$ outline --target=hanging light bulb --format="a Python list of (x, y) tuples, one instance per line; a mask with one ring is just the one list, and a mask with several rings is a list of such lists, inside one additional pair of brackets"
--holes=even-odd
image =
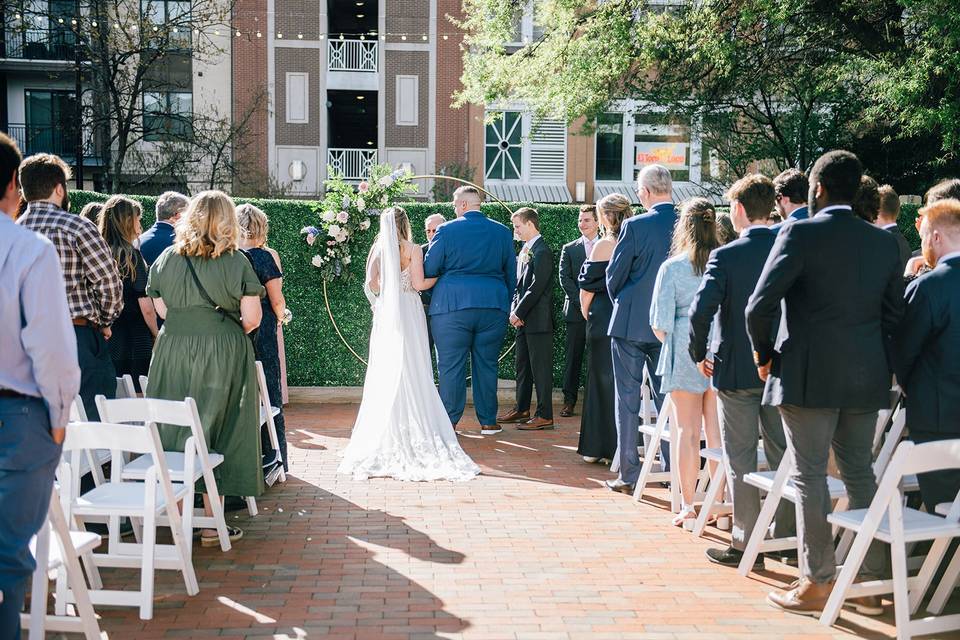
[(63, 24), (64, 23), (64, 19), (62, 17), (57, 19), (59, 24)]
[(297, 36), (297, 38), (301, 40), (303, 39), (303, 35), (302, 33), (298, 33)]
[(153, 27), (153, 31), (156, 32), (158, 32), (159, 29), (158, 26), (154, 25)]
[(277, 36), (278, 39), (282, 39), (283, 38), (283, 34), (279, 32), (278, 31)]
[(365, 40), (365, 35), (361, 34), (359, 37), (360, 40), (363, 41)]
[(339, 40), (343, 41), (344, 39), (344, 35), (341, 33), (339, 36)]
[(241, 35), (241, 33), (238, 29), (235, 33), (236, 37), (240, 37)]
[(77, 24), (77, 20), (75, 19), (71, 19), (71, 24), (74, 26), (78, 25)]
[(97, 28), (98, 26), (98, 25), (97, 21), (92, 21), (91, 25), (93, 28)]
[(407, 36), (405, 35), (401, 35), (401, 40), (405, 41), (407, 38)]
[(428, 36), (427, 35), (423, 35), (422, 38), (423, 41), (427, 41), (428, 40)]
[(256, 32), (256, 37), (258, 38), (262, 38), (262, 33), (259, 31)]
[(444, 41), (448, 40), (449, 36), (445, 34), (442, 37)]

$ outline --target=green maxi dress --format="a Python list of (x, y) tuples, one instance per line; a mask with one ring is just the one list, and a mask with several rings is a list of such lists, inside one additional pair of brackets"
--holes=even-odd
[[(223, 316), (204, 300), (187, 267), (186, 259), (171, 248), (164, 252), (151, 267), (146, 292), (152, 298), (162, 298), (167, 308), (167, 316), (156, 340), (149, 372), (147, 397), (176, 400), (192, 397), (196, 401), (208, 448), (224, 456), (224, 462), (214, 470), (220, 495), (260, 496), (264, 488), (260, 446), (258, 393), (253, 346), (237, 322)], [(209, 297), (238, 321), (241, 296), (263, 296), (265, 292), (247, 258), (238, 250), (211, 259), (191, 258), (198, 277)], [(190, 430), (161, 424), (159, 431), (164, 449), (182, 451)]]

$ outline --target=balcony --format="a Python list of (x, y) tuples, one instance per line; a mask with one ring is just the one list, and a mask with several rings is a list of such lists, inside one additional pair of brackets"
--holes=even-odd
[(347, 181), (360, 181), (369, 177), (372, 167), (377, 164), (377, 150), (349, 148), (328, 148), (327, 163), (329, 175), (339, 174)]
[(335, 72), (353, 72), (376, 73), (378, 69), (378, 44), (376, 40), (333, 39), (328, 41), (328, 71)]
[[(69, 161), (76, 161), (77, 132), (71, 127), (67, 127), (51, 125), (32, 125), (11, 123), (6, 126), (6, 132), (17, 144), (24, 156), (40, 153), (50, 153), (55, 154)], [(99, 163), (99, 155), (94, 150), (89, 131), (84, 131), (84, 165)]]
[(71, 31), (62, 29), (11, 29), (7, 28), (5, 35), (4, 57), (11, 59), (28, 60), (61, 61), (73, 61), (75, 57), (75, 36)]

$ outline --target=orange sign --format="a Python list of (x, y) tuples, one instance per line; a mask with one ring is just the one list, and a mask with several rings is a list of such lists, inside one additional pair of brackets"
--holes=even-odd
[(659, 164), (669, 169), (676, 170), (688, 168), (687, 156), (689, 144), (685, 143), (645, 142), (635, 142), (635, 166), (639, 168), (652, 164)]

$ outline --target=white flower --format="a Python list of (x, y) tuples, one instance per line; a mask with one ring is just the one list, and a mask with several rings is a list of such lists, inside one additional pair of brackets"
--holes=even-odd
[(323, 266), (324, 260), (321, 255), (314, 255), (311, 260), (311, 264), (315, 267), (319, 268)]
[(337, 215), (337, 222), (344, 224), (349, 221), (349, 214), (345, 211), (340, 211)]
[(341, 233), (341, 227), (336, 224), (331, 224), (328, 228), (328, 235), (335, 238)]
[(333, 249), (327, 249), (327, 255), (329, 256), (333, 256), (334, 254), (334, 253)]
[(532, 259), (530, 251), (525, 250), (520, 253), (520, 262), (523, 264), (528, 264)]
[(350, 264), (351, 260), (351, 256), (347, 255), (342, 258), (342, 262), (345, 266), (346, 265)]
[(348, 239), (348, 235), (345, 231), (341, 231), (336, 237), (335, 239), (338, 243), (342, 243), (344, 242)]
[(284, 325), (289, 325), (293, 318), (293, 314), (289, 308), (285, 308), (281, 317), (280, 322)]
[(361, 230), (366, 230), (370, 228), (371, 224), (370, 220), (368, 219), (364, 219), (359, 225)]
[(378, 181), (378, 184), (384, 187), (388, 187), (392, 185), (395, 181), (392, 175), (382, 176)]
[(349, 195), (344, 195), (343, 198), (342, 202), (342, 206), (343, 208), (347, 208), (349, 207), (351, 203), (351, 199)]
[(330, 223), (334, 221), (337, 215), (332, 211), (327, 211), (322, 214), (321, 218), (325, 222)]
[(358, 211), (362, 212), (366, 208), (366, 204), (363, 198), (362, 197), (358, 197), (356, 203), (356, 204)]

